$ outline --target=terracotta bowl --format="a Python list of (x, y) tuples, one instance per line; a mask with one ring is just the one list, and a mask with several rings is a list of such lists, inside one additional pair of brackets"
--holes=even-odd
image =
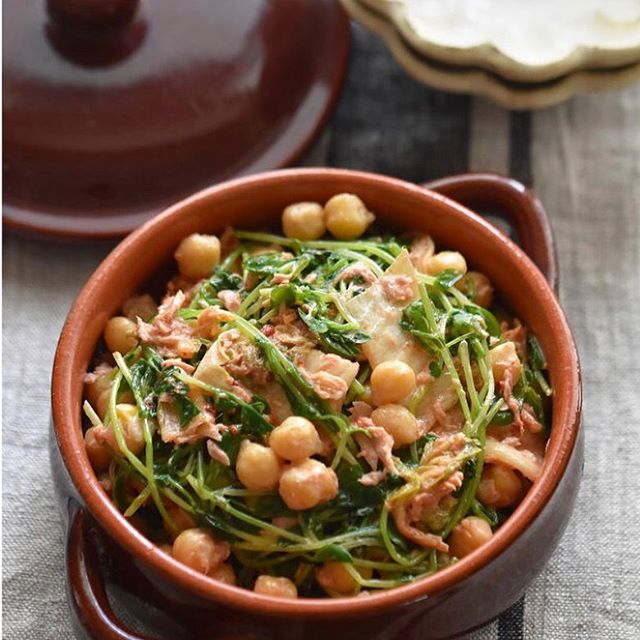
[[(455, 636), (487, 623), (515, 602), (546, 562), (561, 537), (574, 503), (583, 461), (579, 363), (569, 327), (554, 292), (556, 281), (555, 256), (550, 231), (539, 203), (519, 183), (488, 175), (459, 176), (430, 185), (438, 190), (475, 207), (505, 210), (517, 229), (523, 246), (533, 255), (542, 272), (517, 244), (481, 217), (440, 193), (384, 176), (334, 169), (295, 169), (251, 176), (218, 185), (180, 202), (134, 232), (110, 254), (83, 288), (64, 326), (56, 354), (52, 386), (53, 423), (52, 460), (68, 529), (67, 585), (78, 637), (129, 639), (179, 637), (175, 634), (144, 636), (130, 630), (115, 616), (105, 595), (105, 580), (114, 580), (174, 618), (189, 638), (406, 638), (445, 638)], [(430, 232), (439, 246), (460, 250), (472, 265), (489, 276), (514, 313), (536, 333), (547, 356), (551, 383), (554, 391), (551, 434), (542, 473), (517, 509), (486, 545), (454, 565), (434, 575), (399, 588), (359, 598), (281, 600), (215, 582), (172, 560), (133, 528), (117, 510), (98, 483), (83, 447), (81, 407), (83, 377), (105, 324), (130, 294), (142, 288), (169, 265), (178, 240), (194, 231), (219, 233), (225, 226), (258, 227), (276, 224), (284, 206), (296, 200), (324, 201), (341, 190), (358, 193), (383, 224), (397, 231), (416, 230)]]

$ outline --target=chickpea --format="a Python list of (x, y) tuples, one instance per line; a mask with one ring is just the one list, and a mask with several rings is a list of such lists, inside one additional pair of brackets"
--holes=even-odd
[(119, 418), (126, 445), (134, 454), (138, 454), (144, 447), (145, 443), (142, 426), (138, 413), (137, 405), (123, 404), (116, 404), (116, 413)]
[(309, 509), (334, 498), (338, 491), (338, 481), (335, 472), (317, 460), (309, 459), (304, 462), (287, 468), (282, 474), (279, 485), (279, 494), (290, 509), (299, 510)]
[(322, 451), (322, 443), (315, 427), (310, 421), (305, 418), (297, 416), (290, 416), (271, 432), (269, 439), (269, 444), (272, 450), (280, 457), (295, 463), (300, 462)]
[(452, 270), (460, 272), (464, 274), (467, 272), (467, 266), (465, 258), (461, 253), (453, 251), (442, 251), (435, 254), (427, 261), (426, 272), (430, 275), (434, 276), (446, 270)]
[(111, 461), (112, 455), (111, 451), (108, 446), (107, 446), (96, 438), (96, 427), (90, 427), (85, 433), (84, 439), (86, 451), (94, 471), (99, 472), (107, 469)]
[(393, 437), (394, 443), (393, 449), (396, 449), (414, 442), (419, 438), (419, 430), (418, 423), (414, 415), (405, 406), (394, 404), (386, 404), (374, 410), (371, 415), (371, 418), (375, 424), (382, 427)]
[(109, 406), (111, 390), (109, 389), (100, 394), (97, 399), (96, 403), (93, 405), (99, 417), (100, 417), (103, 421), (107, 413)]
[(123, 316), (116, 316), (109, 319), (104, 330), (103, 335), (106, 345), (110, 352), (119, 352), (123, 354), (127, 353), (137, 345), (138, 341), (136, 323), (129, 319)]
[(85, 395), (101, 419), (105, 418), (108, 408), (114, 369), (101, 366), (92, 374), (95, 379), (85, 384)]
[(193, 233), (182, 240), (175, 251), (174, 256), (177, 262), (180, 273), (187, 278), (193, 280), (197, 280), (209, 277), (220, 260), (221, 248), (219, 239), (216, 236)]
[(351, 240), (359, 238), (365, 231), (370, 224), (374, 221), (375, 217), (371, 212), (367, 210), (363, 202), (358, 196), (348, 193), (342, 193), (334, 196), (325, 204), (324, 209), (326, 216), (326, 224), (329, 231), (333, 236), (339, 240)]
[(186, 511), (173, 503), (167, 506), (167, 511), (172, 521), (175, 528), (173, 528), (166, 522), (163, 523), (165, 529), (170, 536), (174, 538), (185, 530), (196, 528), (196, 523), (193, 517)]
[(376, 405), (380, 405), (392, 403), (399, 403), (415, 390), (416, 386), (416, 379), (414, 371), (411, 367), (402, 361), (392, 360), (378, 364), (373, 370), (370, 381), (373, 400)]
[(494, 289), (488, 277), (482, 273), (475, 271), (469, 271), (461, 280), (456, 283), (456, 288), (466, 294), (478, 305), (486, 308), (490, 307), (493, 301)]
[(481, 503), (489, 507), (499, 509), (509, 507), (517, 503), (523, 492), (523, 487), (521, 477), (514, 470), (498, 464), (489, 464), (484, 467), (480, 483), (477, 492), (477, 496)]
[[(333, 593), (344, 596), (355, 595), (359, 588), (359, 584), (346, 568), (344, 563), (332, 561), (324, 563), (322, 567), (316, 570), (316, 580), (325, 591), (331, 595)], [(359, 569), (359, 574), (368, 580), (371, 576), (373, 571), (369, 568)]]
[(165, 543), (157, 545), (159, 546), (157, 547), (162, 551), (170, 556), (172, 556), (173, 552), (173, 548), (171, 544)]
[(287, 598), (298, 598), (297, 588), (294, 582), (288, 578), (284, 577), (277, 577), (266, 575), (260, 575), (256, 580), (254, 587), (254, 592), (274, 597)]
[(235, 572), (232, 566), (227, 563), (223, 563), (208, 573), (211, 578), (228, 585), (236, 585), (236, 577)]
[(325, 215), (323, 207), (319, 203), (313, 202), (300, 202), (289, 205), (285, 208), (282, 215), (282, 224), (284, 235), (290, 238), (294, 238), (305, 241), (312, 240), (316, 240), (322, 237), (326, 233)]
[(494, 377), (496, 381), (502, 383), (509, 372), (509, 376), (513, 385), (520, 376), (522, 369), (522, 364), (518, 356), (515, 343), (511, 341), (507, 341), (492, 348), (489, 352), (489, 357)]
[(157, 306), (153, 298), (148, 294), (141, 294), (143, 295), (133, 296), (127, 299), (123, 305), (122, 309), (125, 316), (134, 321), (139, 317), (143, 320), (147, 321), (157, 313)]
[(172, 553), (174, 558), (198, 572), (208, 575), (222, 564), (230, 556), (230, 547), (228, 543), (216, 540), (210, 532), (201, 528), (192, 528), (184, 531), (178, 535), (173, 544)]
[(240, 481), (247, 489), (257, 491), (271, 491), (277, 487), (281, 468), (280, 462), (275, 452), (268, 447), (246, 440), (241, 444), (236, 463), (236, 473)]
[(485, 520), (472, 516), (463, 519), (453, 530), (450, 536), (449, 541), (450, 553), (458, 558), (462, 558), (471, 553), (490, 540), (493, 534), (490, 526)]

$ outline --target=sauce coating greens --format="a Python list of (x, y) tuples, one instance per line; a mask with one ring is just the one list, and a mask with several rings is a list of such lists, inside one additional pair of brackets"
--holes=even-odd
[(339, 193), (326, 204), (294, 203), (282, 215), (286, 235), (228, 229), (221, 237), (192, 234), (175, 251), (180, 274), (170, 281), (159, 308), (147, 293), (127, 300), (121, 315), (109, 320), (93, 371), (86, 376), (84, 408), (88, 421), (85, 439), (87, 453), (103, 485), (125, 517), (176, 559), (215, 579), (277, 597), (349, 596), (365, 591), (392, 588), (430, 574), (468, 554), (488, 540), (540, 474), (547, 436), (551, 392), (542, 348), (526, 328), (493, 303), (494, 291), (486, 275), (468, 270), (464, 256), (454, 251), (437, 252), (428, 235), (360, 237), (375, 218), (357, 196)]

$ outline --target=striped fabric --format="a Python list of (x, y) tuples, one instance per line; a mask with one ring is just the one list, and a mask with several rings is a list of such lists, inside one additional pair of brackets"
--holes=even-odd
[[(431, 90), (415, 83), (395, 64), (383, 46), (372, 36), (355, 27), (349, 76), (330, 126), (301, 163), (309, 165), (323, 164), (376, 171), (419, 182), (471, 169), (508, 173), (533, 187), (549, 210), (559, 243), (563, 303), (573, 327), (582, 358), (585, 397), (586, 467), (576, 510), (564, 538), (542, 575), (534, 581), (525, 597), (493, 623), (469, 636), (473, 640), (563, 640), (590, 639), (635, 640), (640, 637), (640, 454), (638, 431), (640, 424), (640, 164), (640, 87), (617, 93), (581, 97), (559, 107), (534, 113), (511, 113), (478, 100)], [(4, 242), (3, 373), (3, 637), (9, 640), (65, 640), (72, 637), (62, 584), (63, 540), (48, 467), (49, 378), (56, 339), (70, 305), (81, 286), (109, 249), (102, 246), (65, 246), (7, 236)]]

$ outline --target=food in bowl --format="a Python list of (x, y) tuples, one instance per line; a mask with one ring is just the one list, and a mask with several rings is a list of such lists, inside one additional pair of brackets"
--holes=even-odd
[(432, 573), (481, 547), (520, 501), (541, 472), (548, 430), (551, 390), (547, 381), (545, 360), (536, 338), (497, 303), (488, 277), (467, 269), (466, 258), (456, 251), (438, 251), (427, 234), (397, 237), (365, 234), (375, 217), (356, 195), (342, 193), (325, 203), (295, 202), (282, 212), (283, 234), (227, 229), (221, 237), (193, 234), (180, 241), (175, 253), (179, 274), (168, 282), (159, 308), (148, 292), (126, 300), (121, 315), (109, 320), (91, 372), (86, 375), (86, 449), (93, 466), (116, 505), (135, 526), (177, 560), (214, 579), (278, 597), (351, 596), (401, 585)]

